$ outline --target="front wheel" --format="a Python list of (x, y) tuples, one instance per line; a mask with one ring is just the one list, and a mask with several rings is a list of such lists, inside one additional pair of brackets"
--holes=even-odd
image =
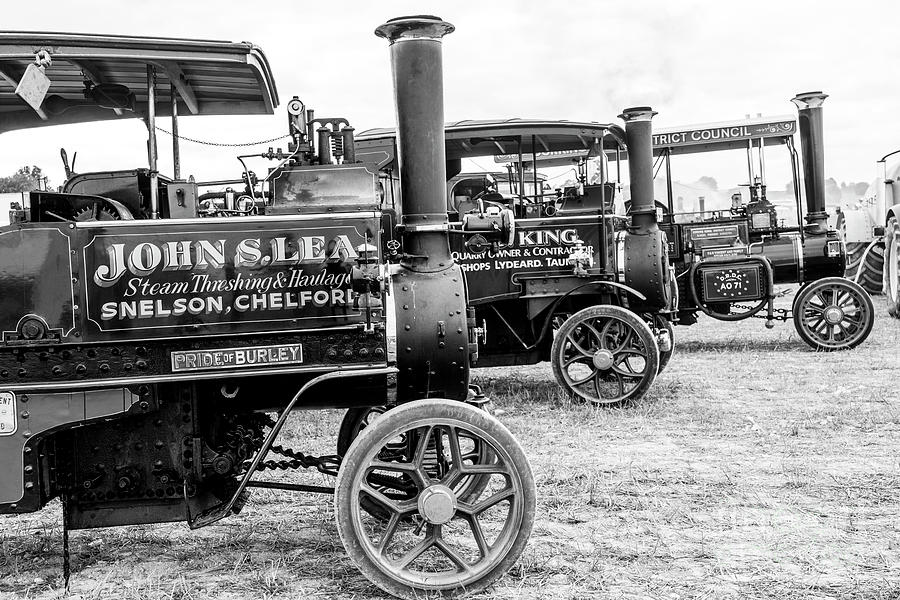
[(892, 216), (888, 221), (885, 231), (885, 242), (883, 278), (883, 290), (887, 299), (888, 312), (892, 317), (900, 318), (900, 222), (897, 218)]
[(849, 280), (838, 277), (831, 277), (812, 282), (801, 288), (794, 300), (793, 307), (793, 317), (796, 329), (801, 339), (817, 351), (831, 351), (851, 349), (863, 342), (869, 335), (874, 324), (874, 309), (872, 301), (868, 294), (860, 285)]
[[(494, 416), (461, 402), (439, 399), (413, 401), (388, 410), (361, 430), (344, 457), (338, 476), (335, 494), (337, 528), (348, 555), (367, 578), (388, 593), (407, 599), (435, 594), (449, 597), (481, 591), (509, 570), (521, 554), (530, 535), (534, 519), (536, 493), (534, 479), (523, 450), (511, 433)], [(459, 491), (472, 488), (467, 481), (491, 479), (476, 498)], [(392, 493), (385, 481), (402, 481), (405, 494)], [(489, 453), (473, 452), (472, 443), (489, 448)]]
[(597, 405), (611, 405), (639, 399), (647, 392), (658, 374), (660, 359), (660, 353), (655, 337), (647, 324), (636, 314), (617, 306), (604, 305), (586, 308), (568, 318), (556, 333), (551, 350), (551, 363), (556, 380), (574, 398), (582, 399)]

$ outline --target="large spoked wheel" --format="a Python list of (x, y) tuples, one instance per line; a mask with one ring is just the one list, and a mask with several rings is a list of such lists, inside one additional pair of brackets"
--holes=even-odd
[(885, 247), (883, 277), (883, 290), (886, 295), (889, 315), (900, 318), (900, 223), (896, 217), (891, 217), (888, 221), (885, 231)]
[[(389, 410), (362, 429), (348, 450), (339, 470), (335, 495), (336, 518), (339, 534), (349, 556), (368, 579), (387, 592), (407, 599), (430, 593), (451, 596), (483, 590), (506, 572), (522, 553), (533, 526), (535, 506), (535, 485), (528, 462), (520, 445), (506, 428), (490, 414), (458, 401), (429, 399), (411, 402)], [(489, 477), (488, 485), (474, 498), (459, 493), (471, 479)], [(473, 440), (490, 449), (488, 461), (470, 460), (478, 455), (471, 446)], [(406, 484), (401, 494), (384, 486), (384, 481), (399, 480)], [(427, 457), (430, 448), (437, 449), (437, 461), (433, 464)], [(403, 452), (396, 451), (400, 443), (406, 446)], [(431, 465), (440, 467), (432, 473)]]
[(798, 292), (793, 304), (793, 316), (796, 329), (801, 339), (814, 349), (820, 351), (830, 351), (851, 349), (863, 342), (871, 332), (874, 322), (874, 306), (868, 294), (859, 284), (836, 276), (809, 283)]
[(551, 349), (551, 363), (556, 380), (573, 396), (598, 405), (610, 405), (638, 399), (646, 393), (659, 373), (660, 355), (655, 337), (647, 324), (636, 314), (617, 306), (594, 306), (580, 311), (569, 318), (558, 330)]

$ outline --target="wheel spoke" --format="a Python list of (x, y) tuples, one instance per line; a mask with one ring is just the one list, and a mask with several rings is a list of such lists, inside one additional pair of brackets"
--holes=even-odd
[(508, 475), (510, 472), (509, 468), (502, 462), (497, 463), (473, 465), (465, 465), (462, 469), (463, 473), (467, 475), (476, 474), (504, 474)]
[(611, 371), (617, 375), (624, 377), (631, 378), (640, 378), (643, 374), (644, 370), (639, 372), (631, 370), (630, 364), (626, 362), (625, 364), (628, 364), (629, 370), (624, 370), (620, 368), (616, 365), (613, 365)]
[(389, 498), (380, 491), (375, 489), (365, 480), (360, 488), (360, 492), (366, 495), (384, 508), (392, 512), (392, 514), (400, 514), (409, 508), (404, 509), (397, 503)]
[(455, 427), (451, 426), (447, 428), (448, 432), (448, 439), (450, 447), (452, 465), (457, 468), (462, 462), (462, 454), (459, 441), (458, 432)]
[(625, 397), (625, 390), (624, 379), (621, 374), (615, 373), (619, 390), (619, 394), (618, 398)]
[(413, 457), (412, 464), (418, 469), (422, 469), (426, 452), (427, 452), (429, 441), (431, 438), (434, 430), (434, 426), (429, 426), (427, 429), (425, 434), (419, 437)]
[(440, 537), (434, 540), (434, 546), (439, 550), (461, 571), (468, 573), (472, 571), (472, 567), (455, 549), (448, 545), (443, 538)]
[(631, 327), (627, 327), (627, 332), (624, 339), (621, 341), (615, 349), (610, 350), (615, 354), (620, 352), (627, 348), (634, 335), (634, 331)]
[(606, 335), (611, 327), (615, 321), (611, 319), (609, 319), (602, 328), (599, 332), (591, 325), (586, 322), (584, 323), (597, 337), (601, 349), (608, 349), (606, 342)]
[(575, 363), (582, 363), (587, 364), (592, 366), (592, 357), (582, 356), (577, 356), (563, 362), (562, 366), (564, 369), (570, 366)]
[(400, 521), (400, 517), (399, 513), (393, 513), (376, 548), (380, 555), (384, 555), (388, 545), (395, 534)]
[[(372, 470), (380, 470), (399, 473), (406, 475), (412, 479), (414, 484), (421, 489), (427, 487), (430, 478), (421, 466), (411, 463), (387, 462), (376, 459), (370, 464), (370, 476), (378, 474), (371, 473)], [(377, 482), (381, 485), (388, 485), (384, 477), (377, 477)], [(390, 486), (403, 492), (406, 488), (397, 486), (397, 482)]]
[(405, 569), (413, 562), (433, 546), (436, 538), (433, 532), (433, 529), (440, 526), (435, 526), (429, 525), (428, 527), (432, 530), (429, 535), (395, 563), (397, 567), (402, 570)]
[(475, 516), (509, 498), (510, 499), (515, 496), (515, 490), (511, 487), (507, 487), (474, 505), (470, 505), (460, 501), (458, 505), (458, 510), (464, 514)]
[(477, 545), (482, 558), (486, 557), (490, 549), (490, 547), (487, 542), (477, 516), (473, 515), (467, 515), (466, 518), (468, 521), (473, 534), (473, 536)]
[(402, 476), (396, 477), (375, 473), (371, 473), (366, 477), (367, 483), (371, 486), (375, 486), (385, 494), (390, 491), (398, 492), (410, 495), (414, 495), (418, 490), (418, 486), (413, 482), (403, 480)]
[(433, 544), (462, 571), (467, 573), (471, 571), (471, 567), (453, 548), (446, 544), (442, 538), (438, 537)]
[(589, 351), (584, 349), (572, 336), (572, 333), (569, 333), (566, 338), (571, 345), (580, 353), (587, 358), (592, 358), (593, 354)]
[[(584, 378), (576, 380), (570, 378), (570, 386), (575, 387), (581, 385), (591, 380), (599, 371), (592, 369), (592, 372)], [(568, 373), (565, 374), (569, 377)]]

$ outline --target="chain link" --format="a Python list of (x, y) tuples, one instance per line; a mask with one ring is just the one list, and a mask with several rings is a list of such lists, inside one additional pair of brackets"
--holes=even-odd
[[(788, 309), (777, 308), (773, 308), (772, 320), (785, 321), (790, 321), (793, 317), (792, 311)], [(740, 304), (732, 304), (734, 308), (746, 311), (752, 310), (756, 306)], [(775, 293), (773, 297), (778, 298), (790, 294), (792, 290), (788, 288), (789, 289), (783, 289)], [(764, 313), (761, 309), (761, 311), (753, 315), (752, 318), (769, 320), (768, 313)]]
[[(218, 147), (244, 147), (262, 145), (285, 139), (291, 137), (291, 135), (287, 134), (269, 139), (254, 142), (240, 143), (230, 143), (212, 142), (189, 137), (179, 134), (178, 139), (209, 146)], [(172, 132), (160, 126), (155, 126), (155, 129), (172, 137)]]
[[(792, 318), (792, 313), (789, 309), (773, 308), (772, 320), (787, 321)], [(769, 319), (768, 315), (762, 310), (752, 316), (752, 318), (764, 319), (768, 320)], [(732, 306), (737, 309), (745, 310), (750, 310), (756, 307), (750, 305), (734, 304)]]
[[(262, 461), (257, 467), (257, 471), (274, 470), (290, 470), (314, 468), (324, 474), (336, 476), (342, 459), (336, 455), (328, 455), (319, 457), (305, 454), (279, 445), (273, 445), (270, 451), (287, 459), (273, 459)], [(262, 444), (262, 436), (261, 431), (249, 431), (239, 427), (234, 438), (258, 449)], [(259, 427), (271, 427), (275, 425), (275, 420), (267, 416), (260, 420)], [(250, 456), (244, 462), (246, 468), (250, 462)]]
[(271, 451), (276, 454), (286, 457), (291, 460), (276, 460), (272, 459), (261, 462), (257, 467), (257, 471), (274, 470), (289, 470), (315, 468), (321, 473), (336, 476), (342, 459), (336, 455), (328, 455), (319, 457), (304, 454), (304, 453), (277, 445), (273, 445)]

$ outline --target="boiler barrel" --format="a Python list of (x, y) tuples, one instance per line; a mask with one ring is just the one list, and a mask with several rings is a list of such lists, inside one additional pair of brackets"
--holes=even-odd
[(805, 241), (801, 243), (799, 237), (785, 236), (775, 240), (768, 240), (762, 244), (754, 244), (751, 248), (751, 254), (765, 256), (772, 265), (775, 284), (785, 284), (815, 280), (835, 276), (843, 276), (845, 265), (844, 255), (840, 252), (833, 256), (829, 256), (829, 244), (831, 244), (831, 254), (840, 249), (840, 241), (835, 233), (825, 236), (805, 236)]

